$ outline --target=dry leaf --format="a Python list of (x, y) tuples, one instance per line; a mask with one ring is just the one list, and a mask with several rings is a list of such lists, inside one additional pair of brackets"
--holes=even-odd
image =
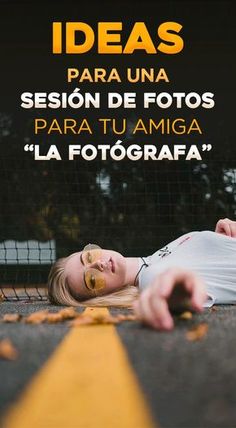
[(213, 312), (218, 310), (216, 306), (212, 306), (210, 309), (212, 312), (213, 310)]
[(116, 317), (113, 317), (113, 316), (109, 314), (105, 315), (100, 315), (96, 314), (91, 316), (93, 317), (95, 323), (98, 324), (115, 324), (119, 322)]
[(206, 336), (208, 329), (208, 324), (204, 323), (202, 323), (198, 325), (189, 330), (186, 334), (187, 339), (190, 341), (195, 341), (200, 340)]
[(12, 343), (9, 339), (5, 339), (0, 341), (0, 358), (8, 360), (15, 360), (18, 356), (18, 352)]
[(192, 319), (192, 313), (190, 311), (186, 311), (182, 313), (181, 313), (179, 317), (179, 319), (183, 320), (187, 320)]
[[(118, 314), (114, 316), (110, 314), (96, 314), (96, 312), (86, 315), (83, 313), (78, 313), (73, 307), (69, 307), (60, 310), (60, 311), (53, 313), (47, 310), (43, 310), (35, 312), (23, 318), (25, 323), (35, 324), (46, 323), (50, 323), (48, 324), (63, 322), (67, 320), (74, 320), (69, 324), (72, 326), (98, 324), (117, 324), (123, 321), (130, 321), (137, 320), (136, 315), (132, 314), (125, 315), (123, 314)], [(5, 314), (3, 318), (3, 322), (15, 322), (19, 321), (23, 316), (19, 314)]]
[(84, 315), (82, 314), (69, 324), (72, 326), (88, 325), (109, 324), (116, 324), (120, 322), (117, 318), (110, 315), (103, 315), (97, 314), (93, 315)]
[(94, 314), (88, 315), (80, 314), (79, 316), (78, 314), (76, 319), (69, 324), (72, 326), (90, 325), (101, 324), (117, 324), (123, 321), (130, 320), (135, 320), (138, 318), (134, 315), (128, 315), (118, 314), (117, 316), (113, 316), (109, 314), (104, 315), (100, 314)]
[(34, 313), (31, 314), (25, 318), (25, 322), (27, 323), (34, 324), (39, 324), (44, 322), (45, 321), (46, 321), (48, 313), (48, 310), (44, 310), (42, 311), (38, 311)]
[(63, 316), (59, 313), (61, 312), (56, 312), (58, 313), (48, 313), (46, 317), (45, 321), (51, 324), (52, 323), (56, 323), (64, 321), (63, 320)]
[(60, 314), (63, 320), (72, 319), (74, 319), (79, 315), (77, 311), (72, 307), (67, 307), (69, 308), (65, 308), (59, 311)]
[[(59, 312), (53, 313), (49, 313), (48, 310), (44, 310), (35, 312), (25, 317), (24, 320), (27, 323), (35, 324), (39, 324), (44, 322), (53, 323), (62, 322), (68, 319), (72, 319), (77, 317), (78, 315), (74, 308), (71, 307), (60, 310)], [(6, 314), (3, 318), (4, 323), (5, 322), (17, 322), (22, 316), (19, 314)]]
[(113, 316), (109, 314), (107, 315), (105, 316), (107, 317), (104, 317), (103, 323), (108, 324), (117, 324), (121, 322), (121, 321), (117, 316)]
[(95, 324), (96, 323), (93, 317), (88, 315), (82, 315), (78, 317), (77, 318), (70, 322), (70, 326), (74, 326), (87, 325)]
[(1, 291), (0, 293), (0, 302), (1, 302), (5, 300), (3, 295)]
[(13, 314), (5, 314), (3, 317), (3, 322), (7, 322), (12, 323), (17, 322), (21, 319), (22, 315), (17, 313)]

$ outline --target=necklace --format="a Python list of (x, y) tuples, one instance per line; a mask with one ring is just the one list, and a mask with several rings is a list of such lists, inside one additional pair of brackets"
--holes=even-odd
[(136, 284), (138, 277), (144, 266), (146, 266), (147, 268), (148, 265), (142, 256), (141, 258), (143, 262), (143, 263), (139, 269), (135, 277), (134, 284), (135, 287), (136, 285)]

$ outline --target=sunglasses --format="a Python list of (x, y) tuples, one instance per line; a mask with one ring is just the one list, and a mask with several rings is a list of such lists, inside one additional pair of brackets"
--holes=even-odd
[(89, 244), (84, 247), (84, 248), (81, 254), (81, 261), (84, 266), (85, 266), (84, 277), (85, 284), (88, 289), (92, 291), (96, 291), (105, 288), (106, 284), (104, 277), (102, 272), (95, 268), (87, 267), (89, 265), (101, 259), (102, 251), (101, 247), (95, 244)]

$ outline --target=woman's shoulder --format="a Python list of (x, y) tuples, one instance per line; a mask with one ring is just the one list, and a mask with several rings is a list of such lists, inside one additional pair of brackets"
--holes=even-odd
[(199, 237), (203, 239), (225, 242), (229, 242), (233, 244), (233, 245), (236, 244), (236, 238), (234, 237), (229, 236), (225, 234), (213, 231), (208, 230), (204, 230), (199, 233)]
[(158, 249), (155, 253), (150, 256), (152, 259), (156, 257), (162, 259), (167, 256), (176, 251), (184, 251), (191, 247), (192, 248), (204, 248), (204, 246), (208, 248), (219, 247), (223, 247), (225, 246), (235, 248), (236, 246), (236, 238), (232, 238), (222, 234), (209, 230), (198, 231), (194, 231), (188, 232), (182, 235)]
[(169, 243), (170, 246), (172, 246), (176, 247), (188, 241), (195, 236), (197, 236), (199, 233), (199, 231), (190, 231), (192, 232), (188, 232), (180, 236), (176, 239)]
[(215, 244), (219, 243), (219, 245), (222, 245), (222, 243), (228, 243), (233, 246), (236, 245), (236, 239), (227, 236), (210, 230), (203, 230), (201, 231), (192, 231), (185, 234), (184, 234), (178, 238), (168, 244), (167, 243), (166, 249), (172, 250), (172, 251), (176, 249), (187, 247), (189, 246), (189, 244), (194, 246), (203, 243)]
[(224, 234), (218, 233), (214, 231), (206, 230), (199, 232), (196, 236), (192, 241), (192, 244), (193, 248), (197, 248), (202, 250), (203, 251), (208, 250), (206, 251), (210, 251), (213, 255), (213, 253), (219, 252), (223, 254), (224, 251), (236, 251), (236, 238), (231, 237)]

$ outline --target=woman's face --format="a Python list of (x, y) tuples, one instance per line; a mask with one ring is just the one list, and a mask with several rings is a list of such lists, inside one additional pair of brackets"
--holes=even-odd
[(88, 250), (75, 253), (68, 257), (65, 267), (65, 273), (72, 294), (81, 298), (89, 298), (104, 295), (117, 290), (125, 286), (126, 270), (126, 259), (119, 253), (113, 250), (99, 249)]

